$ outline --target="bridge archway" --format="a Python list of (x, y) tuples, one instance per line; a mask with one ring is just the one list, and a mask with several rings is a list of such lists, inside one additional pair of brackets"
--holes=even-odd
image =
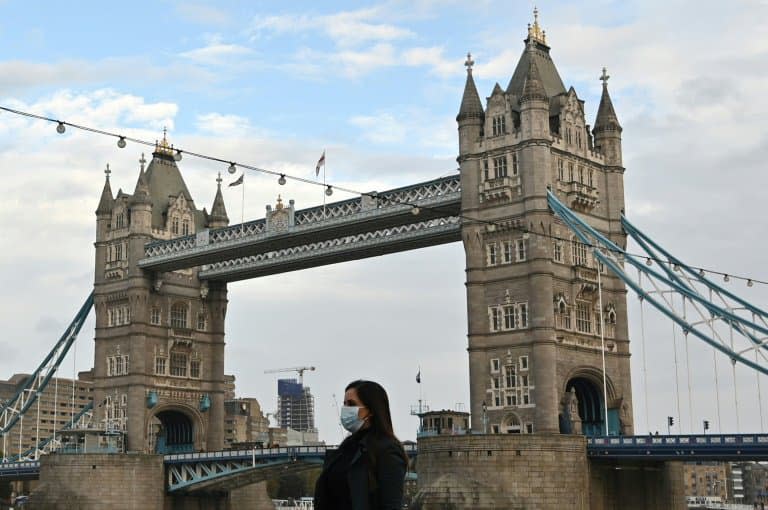
[(196, 414), (185, 408), (174, 406), (169, 406), (157, 410), (149, 419), (148, 426), (149, 450), (155, 453), (161, 454), (193, 452), (204, 448), (202, 441), (202, 422)]
[(520, 419), (517, 415), (513, 413), (508, 413), (504, 418), (501, 423), (500, 432), (506, 434), (519, 434), (523, 433), (522, 425)]
[[(561, 431), (575, 433), (573, 422), (566, 426), (567, 430), (562, 430), (563, 421), (569, 422), (568, 409), (568, 403), (573, 388), (578, 404), (578, 416), (580, 420), (581, 433), (587, 436), (601, 436), (606, 434), (605, 421), (606, 412), (605, 408), (606, 404), (603, 391), (602, 371), (592, 367), (582, 367), (570, 373), (563, 391), (563, 400), (565, 404), (565, 409), (561, 421)], [(614, 384), (608, 377), (605, 382), (609, 409), (608, 413), (609, 417), (608, 430), (609, 435), (619, 433), (618, 410), (609, 408), (616, 399)]]

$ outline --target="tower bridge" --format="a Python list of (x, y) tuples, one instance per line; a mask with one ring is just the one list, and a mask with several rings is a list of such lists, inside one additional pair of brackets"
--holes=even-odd
[[(751, 321), (735, 314), (736, 306), (708, 304), (694, 286), (703, 284), (710, 293), (723, 291), (703, 278), (681, 277), (670, 267), (691, 269), (645, 240), (662, 272), (651, 271), (624, 251), (628, 234), (639, 240), (644, 235), (624, 218), (622, 129), (612, 103), (605, 69), (600, 103), (592, 126), (588, 125), (583, 102), (573, 87), (564, 88), (537, 17), (529, 29), (522, 53), (506, 89), (497, 83), (483, 105), (473, 77), (473, 60), (468, 54), (466, 80), (458, 114), (459, 174), (308, 209), (296, 209), (292, 200), (267, 207), (265, 218), (230, 226), (219, 179), (211, 212), (194, 202), (166, 137), (156, 145), (149, 165), (142, 154), (134, 192), (112, 194), (109, 169), (97, 209), (93, 303), (95, 312), (94, 401), (112, 404), (93, 407), (94, 423), (106, 423), (124, 435), (127, 467), (172, 475), (160, 492), (201, 484), (209, 491), (225, 490), (256, 479), (256, 453), (223, 453), (224, 338), (228, 282), (459, 241), (466, 253), (467, 329), (472, 430), (469, 435), (420, 438), (418, 471), (424, 509), (472, 501), (472, 508), (510, 508), (521, 503), (530, 508), (609, 508), (621, 496), (630, 508), (680, 508), (685, 504), (679, 489), (681, 459), (766, 457), (765, 435), (649, 438), (635, 436), (626, 294), (627, 285), (683, 328), (738, 361), (765, 373), (765, 313), (753, 306)], [(26, 389), (2, 407), (2, 438), (30, 407), (67, 350), (62, 347), (42, 364)], [(49, 489), (62, 481), (46, 470), (46, 462), (77, 473), (97, 464), (78, 464), (65, 456), (42, 456), (35, 450), (32, 464), (3, 465), (0, 475), (48, 478)], [(678, 314), (663, 296), (673, 291), (710, 314), (699, 323)], [(715, 333), (715, 323), (743, 335), (761, 358), (753, 362)], [(648, 292), (632, 281), (623, 269), (625, 262), (666, 288)], [(259, 453), (264, 469), (298, 456), (287, 452)], [(626, 461), (639, 469), (613, 470)], [(316, 462), (322, 451), (304, 455)]]

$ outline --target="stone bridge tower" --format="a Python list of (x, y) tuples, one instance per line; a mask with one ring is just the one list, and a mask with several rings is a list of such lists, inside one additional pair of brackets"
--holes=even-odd
[[(610, 434), (632, 434), (630, 366), (625, 289), (618, 279), (597, 265), (589, 250), (577, 241), (547, 207), (546, 190), (553, 189), (558, 198), (619, 245), (626, 244), (619, 220), (624, 207), (621, 130), (607, 90), (607, 75), (603, 72), (603, 92), (593, 130), (586, 122), (583, 103), (573, 88), (566, 89), (550, 56), (550, 48), (534, 10), (535, 21), (529, 28), (523, 53), (505, 90), (497, 83), (483, 107), (472, 76), (473, 61), (468, 55), (466, 84), (458, 117), (464, 241), (466, 259), (471, 410), (474, 430), (489, 433), (566, 433), (605, 434), (606, 413)], [(607, 400), (603, 390), (601, 326), (604, 330)], [(602, 310), (599, 305), (598, 270), (602, 281)]]
[(136, 265), (144, 255), (144, 244), (157, 240), (205, 235), (207, 228), (227, 226), (229, 220), (223, 202), (220, 177), (211, 213), (197, 209), (176, 163), (177, 154), (164, 136), (156, 146), (148, 167), (142, 154), (137, 182), (132, 195), (119, 191), (114, 198), (110, 186), (108, 166), (106, 181), (96, 213), (97, 221), (95, 260), (95, 308), (96, 312), (94, 378), (95, 418), (100, 425), (126, 432), (127, 451), (164, 452), (221, 449), (223, 445), (224, 382), (224, 324), (227, 302), (226, 283), (199, 281), (196, 268), (157, 274), (142, 270)]

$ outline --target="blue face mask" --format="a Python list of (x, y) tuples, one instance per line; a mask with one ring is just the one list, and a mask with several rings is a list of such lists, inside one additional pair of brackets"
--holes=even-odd
[(353, 406), (342, 406), (340, 416), (341, 423), (344, 428), (351, 433), (357, 432), (364, 424), (365, 420), (358, 417), (358, 414), (361, 407)]

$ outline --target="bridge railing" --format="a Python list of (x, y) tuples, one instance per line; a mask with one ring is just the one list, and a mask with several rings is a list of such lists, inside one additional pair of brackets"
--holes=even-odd
[(700, 435), (662, 435), (594, 437), (588, 438), (588, 446), (597, 446), (604, 448), (633, 446), (659, 446), (663, 445), (678, 446), (700, 446), (705, 445), (731, 447), (737, 445), (755, 445), (768, 446), (768, 434), (704, 434)]

